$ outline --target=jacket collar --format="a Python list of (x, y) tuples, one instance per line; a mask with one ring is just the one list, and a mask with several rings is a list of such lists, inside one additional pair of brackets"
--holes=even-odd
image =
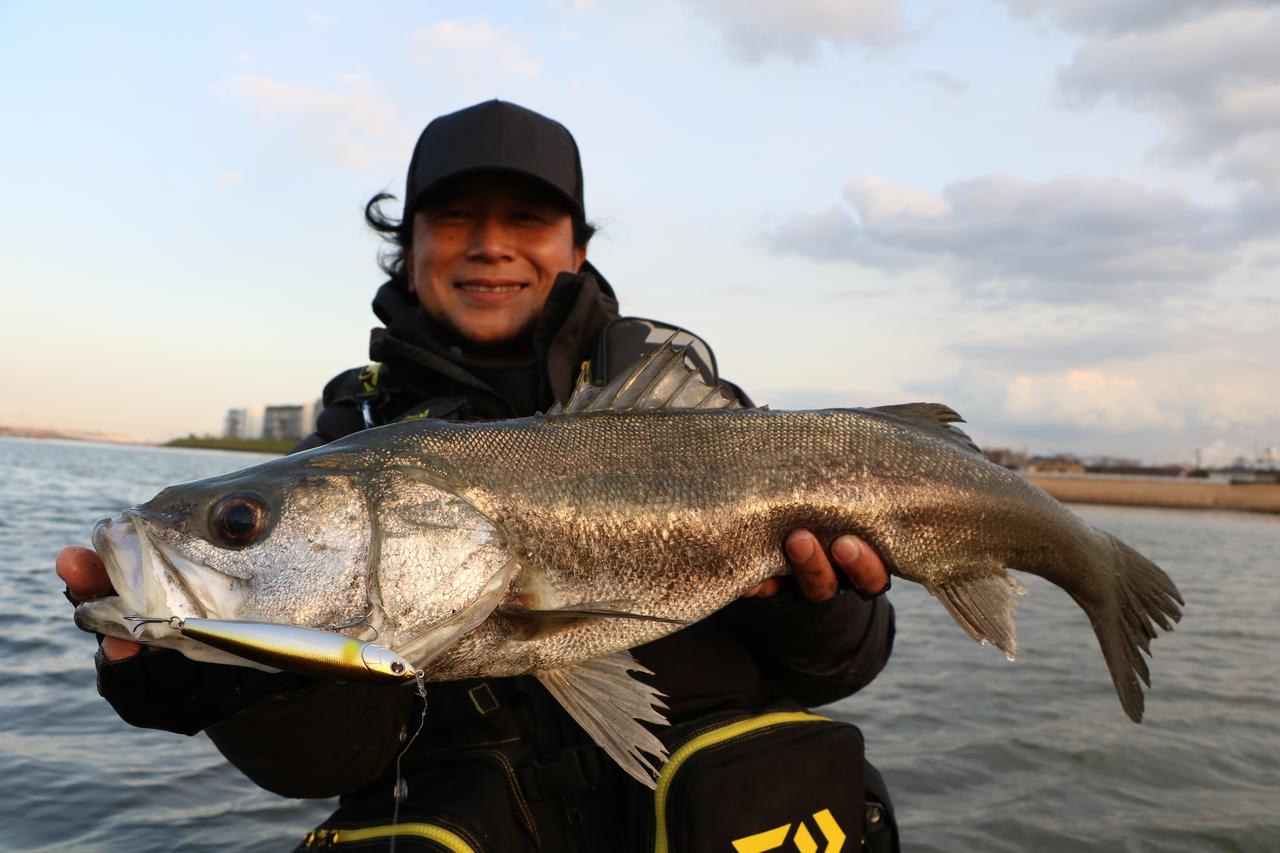
[[(546, 304), (533, 330), (533, 345), (542, 380), (556, 400), (566, 402), (571, 393), (582, 362), (591, 356), (591, 349), (604, 326), (618, 316), (618, 303), (612, 287), (590, 263), (584, 263), (578, 273), (561, 273), (554, 283)], [(370, 357), (408, 373), (407, 379), (430, 379), (423, 372), (447, 377), (453, 381), (490, 391), (487, 385), (463, 366), (457, 354), (442, 342), (438, 327), (401, 283), (393, 278), (380, 287), (373, 301), (373, 312), (386, 326), (371, 332)]]

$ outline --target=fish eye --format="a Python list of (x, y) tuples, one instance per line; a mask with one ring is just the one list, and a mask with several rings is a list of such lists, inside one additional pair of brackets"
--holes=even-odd
[(212, 531), (229, 547), (241, 547), (251, 544), (265, 529), (268, 517), (268, 509), (262, 497), (252, 493), (238, 493), (226, 497), (217, 502), (212, 509), (210, 518)]

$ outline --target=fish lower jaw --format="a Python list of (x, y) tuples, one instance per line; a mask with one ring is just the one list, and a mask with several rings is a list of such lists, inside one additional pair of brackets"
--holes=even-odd
[(127, 640), (136, 641), (143, 639), (133, 634), (126, 624), (125, 617), (135, 615), (120, 596), (109, 596), (78, 604), (75, 610), (74, 619), (76, 626), (84, 631)]

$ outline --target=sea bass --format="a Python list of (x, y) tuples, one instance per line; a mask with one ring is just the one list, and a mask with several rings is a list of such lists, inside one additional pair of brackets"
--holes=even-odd
[(679, 348), (669, 343), (605, 388), (581, 380), (570, 403), (538, 417), (469, 425), (419, 419), (360, 432), (326, 446), (209, 479), (167, 488), (151, 500), (98, 524), (93, 539), (118, 595), (79, 605), (76, 621), (87, 629), (176, 648), (192, 658), (244, 665), (263, 665), (183, 636), (169, 618), (233, 620), (310, 628), (375, 639), (435, 680), (535, 674), (627, 772), (648, 783), (655, 767), (642, 753), (663, 757), (661, 743), (636, 721), (662, 722), (660, 695), (629, 673), (643, 670), (626, 651), (712, 614), (767, 578), (788, 573), (781, 542), (792, 529), (808, 528), (826, 543), (853, 532), (873, 546), (894, 575), (924, 585), (974, 639), (995, 645), (1011, 658), (1016, 653), (1015, 597), (1026, 591), (1007, 569), (1036, 573), (1066, 590), (1090, 618), (1125, 713), (1140, 722), (1150, 640), (1180, 617), (1181, 596), (1165, 572), (1115, 537), (1092, 528), (1024, 478), (988, 461), (954, 424), (960, 418), (946, 406), (931, 404), (793, 412), (741, 408), (727, 388), (707, 386)]

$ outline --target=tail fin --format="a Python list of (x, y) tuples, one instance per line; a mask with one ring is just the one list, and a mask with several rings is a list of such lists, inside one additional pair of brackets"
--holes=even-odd
[(1114, 537), (1099, 531), (1098, 535), (1107, 540), (1114, 550), (1115, 559), (1108, 579), (1115, 587), (1103, 593), (1104, 606), (1100, 609), (1084, 607), (1091, 620), (1121, 703), (1128, 716), (1135, 722), (1141, 722), (1144, 709), (1144, 698), (1140, 681), (1150, 687), (1149, 667), (1137, 650), (1151, 656), (1150, 641), (1157, 636), (1153, 623), (1166, 631), (1172, 631), (1172, 624), (1180, 619), (1183, 600), (1175, 584), (1164, 571), (1138, 552)]

